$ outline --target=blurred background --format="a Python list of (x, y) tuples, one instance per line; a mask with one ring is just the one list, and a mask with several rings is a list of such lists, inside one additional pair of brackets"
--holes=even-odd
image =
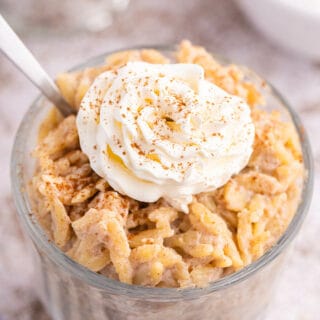
[[(47, 70), (52, 77), (76, 64), (101, 53), (134, 45), (173, 44), (185, 39), (204, 46), (216, 54), (225, 56), (236, 63), (247, 65), (274, 84), (301, 116), (312, 143), (315, 160), (316, 178), (314, 199), (308, 216), (295, 244), (294, 250), (283, 274), (270, 309), (269, 319), (296, 320), (310, 320), (319, 319), (320, 284), (320, 249), (318, 233), (320, 226), (319, 205), (320, 189), (320, 63), (320, 0), (204, 0), (200, 1), (194, 0), (64, 0), (0, 0), (0, 11)], [(25, 252), (25, 245), (16, 218), (10, 191), (9, 169), (11, 149), (15, 132), (25, 112), (39, 92), (0, 54), (0, 135), (1, 139), (0, 160), (0, 320), (49, 320), (33, 290), (30, 281), (31, 263)]]

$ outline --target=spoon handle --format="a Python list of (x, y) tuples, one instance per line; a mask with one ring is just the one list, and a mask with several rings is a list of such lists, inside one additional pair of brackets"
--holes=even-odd
[(35, 58), (11, 28), (0, 13), (0, 49), (7, 57), (12, 62), (26, 75), (33, 84), (37, 86), (40, 90), (49, 100), (55, 104), (62, 114), (66, 116), (72, 113), (72, 109), (63, 98), (54, 82), (41, 66)]

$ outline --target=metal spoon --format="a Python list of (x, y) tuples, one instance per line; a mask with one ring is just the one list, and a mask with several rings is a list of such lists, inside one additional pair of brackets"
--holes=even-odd
[(11, 28), (0, 13), (0, 49), (7, 57), (12, 62), (19, 68), (44, 95), (57, 107), (64, 116), (66, 116), (74, 112), (69, 104), (63, 98), (54, 82), (41, 66), (35, 58)]

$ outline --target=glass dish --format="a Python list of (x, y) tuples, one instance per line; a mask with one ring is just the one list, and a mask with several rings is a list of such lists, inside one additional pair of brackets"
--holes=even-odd
[[(54, 320), (87, 319), (93, 320), (104, 319), (121, 320), (142, 319), (146, 320), (169, 319), (189, 320), (194, 319), (210, 320), (263, 319), (277, 283), (279, 272), (287, 254), (288, 248), (301, 226), (309, 207), (312, 193), (313, 179), (313, 168), (311, 151), (307, 136), (297, 115), (274, 88), (264, 82), (252, 72), (244, 68), (245, 75), (259, 86), (266, 99), (266, 108), (280, 110), (283, 116), (293, 121), (298, 132), (302, 147), (304, 165), (308, 174), (304, 182), (301, 202), (296, 213), (286, 231), (273, 247), (260, 258), (241, 270), (212, 283), (203, 289), (197, 288), (183, 289), (143, 287), (122, 283), (93, 272), (73, 261), (61, 251), (54, 243), (50, 242), (34, 217), (27, 191), (28, 184), (35, 168), (35, 163), (30, 154), (36, 144), (38, 128), (48, 111), (48, 102), (43, 96), (39, 96), (28, 110), (18, 130), (12, 152), (11, 171), (13, 194), (21, 224), (28, 238), (31, 238), (30, 247), (34, 260), (35, 287), (41, 299)], [(106, 53), (72, 69), (75, 70), (101, 64), (109, 53)], [(155, 47), (167, 56), (172, 56), (172, 48)]]

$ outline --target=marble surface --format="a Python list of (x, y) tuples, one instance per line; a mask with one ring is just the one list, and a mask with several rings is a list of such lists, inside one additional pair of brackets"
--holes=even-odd
[[(278, 288), (274, 293), (274, 297), (267, 320), (279, 319), (286, 320), (308, 320), (319, 319), (320, 285), (320, 244), (319, 240), (320, 220), (319, 190), (320, 180), (320, 63), (312, 62), (280, 49), (275, 46), (256, 32), (230, 0), (192, 0), (158, 1), (136, 0), (131, 2), (128, 10), (117, 19), (113, 25), (103, 32), (96, 34), (47, 34), (22, 30), (21, 36), (52, 76), (94, 55), (110, 50), (138, 44), (159, 44), (176, 43), (185, 37), (207, 47), (213, 52), (224, 55), (236, 62), (248, 65), (274, 84), (279, 89), (300, 115), (311, 140), (315, 161), (315, 190), (310, 212), (296, 240), (294, 249), (282, 275)], [(43, 320), (49, 318), (32, 290), (30, 275), (32, 268), (31, 261), (25, 253), (25, 244), (16, 217), (11, 195), (9, 175), (10, 153), (15, 132), (25, 112), (37, 93), (36, 89), (1, 55), (0, 60), (0, 135), (1, 139), (0, 162), (0, 319)]]

